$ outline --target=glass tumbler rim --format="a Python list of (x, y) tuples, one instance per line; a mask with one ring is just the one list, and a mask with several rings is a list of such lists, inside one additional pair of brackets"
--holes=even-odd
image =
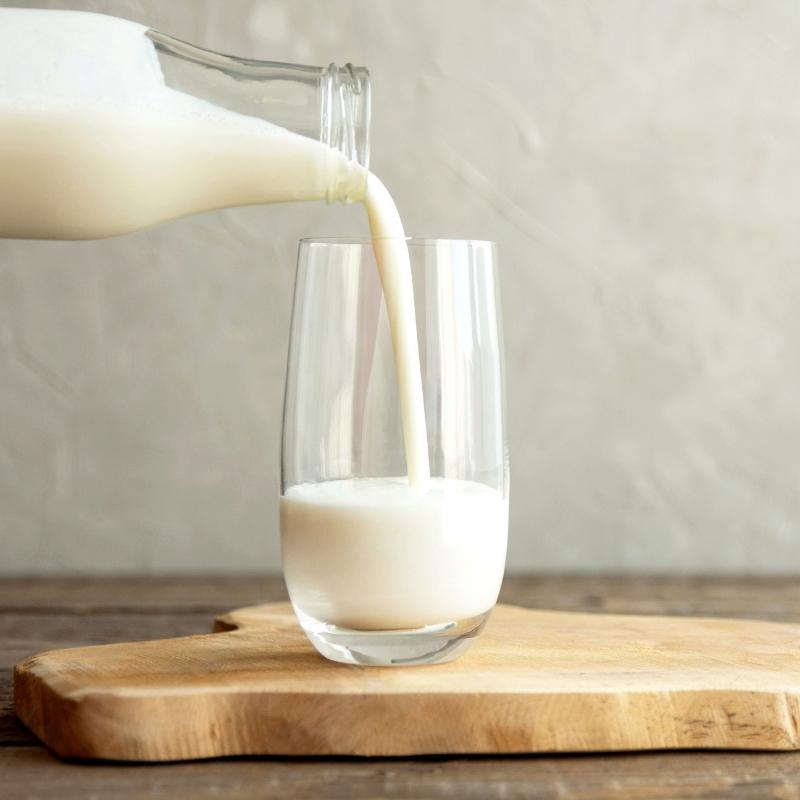
[(409, 236), (403, 237), (380, 237), (360, 236), (346, 236), (336, 237), (320, 236), (318, 237), (304, 237), (299, 240), (299, 244), (303, 246), (324, 245), (330, 246), (345, 245), (369, 246), (375, 241), (402, 241), (411, 247), (426, 247), (464, 245), (496, 247), (496, 242), (491, 240)]

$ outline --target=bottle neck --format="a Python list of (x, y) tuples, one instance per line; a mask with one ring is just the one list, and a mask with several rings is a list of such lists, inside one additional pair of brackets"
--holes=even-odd
[(351, 168), (343, 173), (333, 186), (329, 187), (328, 201), (354, 202), (363, 199), (366, 189), (366, 177), (369, 165), (369, 136), (371, 105), (370, 83), (368, 69), (348, 64), (341, 67), (331, 63), (323, 72), (321, 91), (321, 120), (319, 140), (344, 156)]
[(153, 41), (167, 86), (235, 112), (262, 119), (298, 134), (320, 141), (338, 154), (336, 169), (332, 169), (326, 193), (327, 202), (353, 202), (363, 199), (369, 162), (369, 143), (371, 100), (369, 72), (366, 68), (351, 65), (319, 67), (239, 58), (204, 49), (151, 29), (145, 33)]

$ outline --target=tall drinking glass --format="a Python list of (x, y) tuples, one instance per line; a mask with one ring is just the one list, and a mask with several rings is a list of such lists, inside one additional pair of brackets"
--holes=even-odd
[(503, 357), (495, 245), (487, 241), (407, 239), (410, 254), (431, 480), (424, 485), (409, 484), (391, 333), (370, 239), (319, 239), (300, 242), (284, 403), (281, 488), (281, 530), (283, 571), (296, 616), (312, 643), (326, 658), (347, 663), (382, 665), (431, 664), (450, 660), (463, 653), (484, 625), (495, 603), (503, 576), (507, 538), (509, 472), (504, 426)]

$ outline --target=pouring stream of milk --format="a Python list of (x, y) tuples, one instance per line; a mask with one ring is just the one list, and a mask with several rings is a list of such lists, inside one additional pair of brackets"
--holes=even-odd
[(376, 260), (384, 295), (391, 332), (400, 401), (407, 469), (410, 483), (417, 487), (425, 487), (430, 477), (426, 427), (411, 269), (408, 249), (400, 216), (389, 192), (380, 180), (370, 172), (365, 201)]

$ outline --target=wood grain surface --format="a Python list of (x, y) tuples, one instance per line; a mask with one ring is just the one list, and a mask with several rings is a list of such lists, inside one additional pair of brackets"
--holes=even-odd
[(800, 713), (800, 626), (781, 623), (677, 617), (598, 615), (497, 606), (485, 631), (465, 656), (447, 665), (393, 669), (334, 664), (320, 657), (304, 637), (287, 602), (235, 610), (217, 621), (218, 634), (52, 651), (22, 660), (15, 670), (15, 703), (18, 716), (57, 754), (68, 757), (144, 761), (169, 761), (234, 755), (379, 756), (613, 751), (700, 748), (797, 750)]
[[(440, 756), (411, 759), (372, 759), (289, 758), (229, 759), (150, 766), (64, 761), (44, 750), (12, 713), (11, 665), (28, 655), (47, 649), (207, 632), (209, 618), (230, 607), (286, 598), (280, 578), (251, 576), (213, 578), (185, 577), (148, 578), (0, 579), (0, 772), (3, 798), (87, 797), (266, 798), (509, 798), (800, 798), (800, 752), (727, 752), (681, 751), (618, 755), (471, 757)], [(649, 614), (690, 614), (800, 622), (800, 580), (793, 576), (762, 578), (522, 576), (507, 577), (501, 599), (522, 605), (580, 611)]]

